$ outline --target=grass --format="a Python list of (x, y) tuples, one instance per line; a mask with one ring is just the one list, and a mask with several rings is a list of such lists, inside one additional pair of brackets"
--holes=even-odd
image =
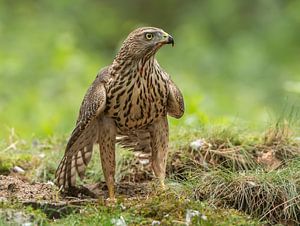
[(265, 171), (260, 170), (241, 172), (232, 172), (224, 169), (199, 175), (197, 182), (198, 186), (195, 190), (195, 195), (196, 199), (205, 200), (209, 203), (214, 205), (234, 208), (238, 210), (243, 211), (262, 220), (268, 220), (274, 224), (280, 222), (292, 223), (297, 224), (300, 222), (300, 207), (299, 203), (300, 197), (299, 192), (300, 184), (299, 175), (300, 159), (295, 159), (289, 165), (289, 167), (266, 173)]
[[(263, 225), (268, 224), (297, 225), (300, 221), (300, 144), (293, 129), (286, 123), (277, 124), (262, 133), (254, 133), (231, 126), (225, 127), (204, 128), (200, 130), (171, 128), (171, 139), (170, 152), (167, 168), (167, 191), (159, 191), (151, 180), (150, 168), (136, 158), (132, 152), (124, 150), (118, 150), (116, 183), (129, 182), (137, 185), (143, 182), (148, 182), (147, 188), (151, 191), (145, 195), (128, 196), (119, 195), (118, 202), (115, 206), (107, 206), (101, 201), (77, 207), (58, 220), (48, 219), (41, 209), (34, 210), (19, 204), (7, 203), (2, 203), (2, 211), (8, 208), (31, 216), (30, 221), (44, 225), (116, 225), (124, 220), (127, 225), (150, 225), (157, 220), (163, 225), (185, 225), (189, 220), (191, 225)], [(17, 165), (25, 170), (23, 177), (30, 181), (46, 182), (53, 179), (55, 170), (62, 155), (66, 139), (49, 138), (42, 141), (35, 140), (31, 142), (21, 140), (13, 132), (7, 140), (2, 142), (0, 150), (0, 171), (5, 174), (11, 174), (11, 167)], [(80, 184), (93, 183), (103, 179), (98, 153), (96, 150), (87, 171), (86, 179)], [(12, 219), (2, 220), (0, 225), (4, 225)], [(190, 219), (190, 215), (196, 215)]]
[[(181, 192), (171, 189), (165, 192), (155, 193), (146, 198), (134, 198), (130, 199), (120, 198), (115, 206), (105, 206), (102, 202), (95, 205), (87, 205), (82, 207), (79, 213), (77, 210), (60, 219), (54, 221), (47, 219), (45, 214), (40, 210), (35, 210), (31, 208), (26, 208), (18, 204), (9, 206), (9, 211), (13, 209), (23, 217), (18, 219), (26, 222), (32, 222), (39, 225), (112, 225), (117, 225), (116, 222), (124, 221), (129, 225), (151, 225), (154, 221), (159, 222), (163, 225), (186, 225), (187, 216), (189, 222), (193, 225), (203, 225), (207, 226), (216, 225), (261, 225), (261, 223), (240, 212), (233, 209), (226, 209), (211, 207), (207, 203), (189, 199), (184, 188)], [(13, 215), (8, 216), (3, 214), (1, 218), (9, 221), (13, 221)], [(2, 220), (3, 225), (7, 225), (7, 221)], [(3, 205), (2, 208), (8, 208), (8, 205)]]
[(65, 219), (61, 219), (55, 223), (59, 225), (64, 224), (80, 225), (84, 224), (89, 225), (98, 225), (100, 221), (104, 225), (114, 225), (112, 221), (123, 218), (126, 223), (130, 225), (151, 225), (153, 221), (158, 221), (163, 225), (185, 225), (187, 212), (190, 211), (198, 211), (199, 215), (191, 219), (194, 224), (201, 225), (259, 225), (258, 221), (247, 219), (246, 215), (232, 209), (219, 209), (213, 208), (202, 202), (190, 200), (181, 193), (177, 194), (173, 192), (169, 191), (163, 193), (152, 195), (148, 198), (143, 200), (138, 199), (130, 200), (123, 200), (114, 207), (94, 206), (89, 206), (84, 209), (84, 214), (80, 215), (70, 215)]

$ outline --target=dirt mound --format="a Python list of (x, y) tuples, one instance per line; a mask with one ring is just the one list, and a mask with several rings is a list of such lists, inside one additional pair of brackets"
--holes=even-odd
[[(30, 206), (35, 209), (40, 209), (46, 214), (49, 219), (57, 219), (67, 215), (73, 212), (77, 212), (80, 210), (81, 206), (98, 202), (102, 200), (104, 204), (106, 198), (108, 197), (108, 189), (104, 182), (75, 187), (67, 193), (60, 193), (57, 187), (52, 183), (30, 183), (25, 178), (21, 178), (15, 175), (13, 176), (6, 176), (0, 175), (0, 202), (7, 203), (18, 202), (25, 206)], [(151, 184), (147, 183), (140, 183), (123, 182), (116, 184), (116, 193), (119, 198), (124, 197), (129, 198), (144, 197), (150, 194), (152, 190)], [(11, 210), (5, 210), (0, 213), (0, 217), (5, 217), (9, 222), (16, 218), (15, 215), (19, 216), (21, 214), (17, 211)], [(21, 213), (25, 216), (23, 222), (27, 222), (32, 216)]]
[(21, 178), (10, 176), (6, 176), (0, 175), (0, 200), (3, 201), (8, 200), (12, 200), (25, 201), (34, 199), (35, 200), (53, 200), (57, 199), (58, 194), (58, 190), (57, 189), (52, 183), (31, 183)]
[[(6, 176), (0, 175), (0, 200), (5, 201), (16, 200), (20, 202), (27, 202), (30, 200), (34, 200), (37, 202), (49, 201), (50, 202), (74, 202), (76, 198), (106, 198), (108, 191), (105, 182), (103, 182), (81, 186), (75, 188), (69, 192), (60, 194), (58, 189), (52, 182), (46, 183), (31, 183), (24, 179), (16, 177), (10, 176)], [(124, 195), (128, 197), (143, 196), (148, 195), (151, 191), (151, 186), (149, 186), (149, 183), (140, 183), (122, 182), (117, 184), (116, 185), (116, 193), (121, 196)]]

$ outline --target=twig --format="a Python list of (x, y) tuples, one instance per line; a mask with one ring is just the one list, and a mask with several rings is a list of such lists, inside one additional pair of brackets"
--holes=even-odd
[(16, 142), (12, 143), (2, 151), (5, 152), (11, 149), (15, 149), (14, 150), (16, 149), (16, 144), (17, 146), (18, 142), (17, 140)]

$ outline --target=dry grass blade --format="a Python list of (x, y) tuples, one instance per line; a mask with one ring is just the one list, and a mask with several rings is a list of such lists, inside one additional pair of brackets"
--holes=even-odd
[(212, 171), (199, 174), (198, 181), (198, 188), (196, 188), (194, 194), (197, 199), (206, 200), (213, 205), (225, 207), (229, 207), (241, 210), (253, 216), (258, 217), (262, 220), (268, 220), (273, 223), (285, 222), (294, 225), (298, 225), (300, 221), (300, 203), (299, 201), (300, 179), (299, 175), (300, 159), (298, 159), (293, 162), (291, 162), (289, 168), (285, 168), (275, 171), (267, 173), (261, 170), (244, 172), (245, 173), (235, 173), (225, 169), (220, 169), (218, 172)]

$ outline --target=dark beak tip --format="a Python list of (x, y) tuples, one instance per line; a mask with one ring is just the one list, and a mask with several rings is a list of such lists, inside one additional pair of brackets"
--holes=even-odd
[(171, 46), (174, 47), (174, 43), (175, 45), (174, 40), (172, 36), (169, 36), (168, 39), (168, 43), (173, 45)]

